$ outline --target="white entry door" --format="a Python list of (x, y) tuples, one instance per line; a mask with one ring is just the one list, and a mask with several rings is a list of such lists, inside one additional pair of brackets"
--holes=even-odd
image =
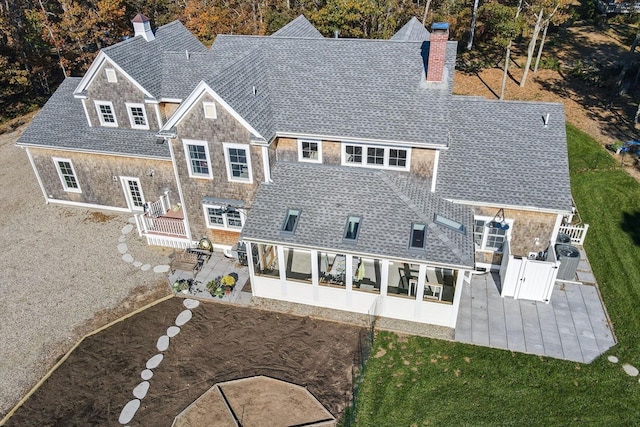
[(121, 177), (121, 181), (123, 186), (126, 201), (130, 210), (135, 211), (144, 211), (144, 198), (141, 187), (139, 179), (134, 177)]

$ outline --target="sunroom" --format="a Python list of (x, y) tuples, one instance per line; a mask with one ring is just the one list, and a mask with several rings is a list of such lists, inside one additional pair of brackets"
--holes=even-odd
[[(272, 174), (273, 182), (261, 185), (242, 232), (250, 264), (252, 291), (254, 296), (450, 327), (455, 326), (460, 290), (464, 280), (469, 281), (473, 265), (473, 224), (470, 209), (443, 200), (402, 176), (339, 166), (305, 165), (279, 162)], [(335, 185), (347, 181), (353, 186)], [(410, 188), (412, 199), (405, 193)], [(354, 197), (353, 188), (359, 188)]]

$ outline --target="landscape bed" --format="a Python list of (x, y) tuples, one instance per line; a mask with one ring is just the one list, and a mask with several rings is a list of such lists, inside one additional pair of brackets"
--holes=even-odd
[[(162, 362), (153, 372), (148, 393), (129, 425), (168, 426), (180, 412), (216, 383), (258, 375), (264, 375), (306, 387), (336, 418), (340, 417), (351, 395), (352, 370), (359, 362), (359, 343), (366, 341), (366, 328), (213, 302), (201, 304), (193, 310), (193, 316), (170, 341)], [(155, 344), (184, 308), (182, 298), (176, 297), (155, 305), (84, 340), (70, 356), (16, 412), (7, 422), (7, 426), (40, 425), (120, 425), (118, 419), (123, 407), (134, 398), (132, 391), (142, 381), (141, 375), (147, 361), (158, 352)]]

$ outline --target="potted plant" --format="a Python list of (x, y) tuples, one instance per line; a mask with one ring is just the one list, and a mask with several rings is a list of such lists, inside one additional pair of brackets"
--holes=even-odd
[(205, 285), (207, 289), (213, 297), (223, 298), (225, 291), (223, 284), (222, 286), (222, 278), (223, 277), (219, 276), (214, 279), (210, 281)]
[(187, 281), (183, 279), (176, 281), (172, 286), (174, 292), (181, 292), (187, 294), (189, 291), (189, 285), (188, 281)]

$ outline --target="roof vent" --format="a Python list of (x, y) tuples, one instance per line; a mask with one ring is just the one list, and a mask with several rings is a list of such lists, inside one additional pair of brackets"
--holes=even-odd
[(155, 39), (154, 33), (151, 29), (149, 18), (139, 13), (132, 19), (134, 30), (134, 37), (141, 36), (147, 41), (151, 41)]
[(550, 113), (547, 113), (546, 116), (543, 116), (543, 124), (544, 128), (547, 128), (548, 126), (550, 115)]
[(188, 50), (185, 51), (187, 62), (190, 58), (190, 55)]

